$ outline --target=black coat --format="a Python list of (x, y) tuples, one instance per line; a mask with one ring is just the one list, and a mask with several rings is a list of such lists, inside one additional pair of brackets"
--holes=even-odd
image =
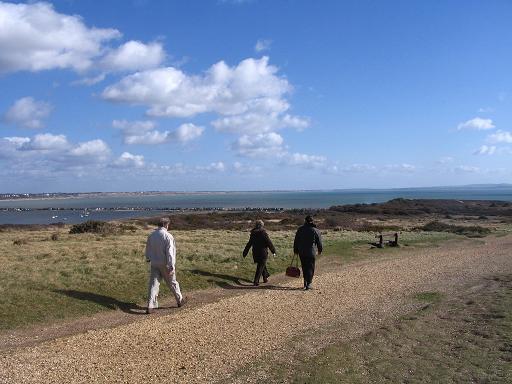
[(243, 254), (244, 258), (248, 253), (250, 248), (252, 247), (253, 261), (257, 263), (264, 261), (268, 258), (268, 248), (272, 253), (276, 252), (274, 247), (265, 229), (261, 228), (256, 228), (251, 231), (250, 238), (247, 244), (244, 249)]
[(294, 241), (294, 253), (298, 254), (302, 257), (307, 257), (311, 258), (316, 256), (316, 251), (317, 249), (319, 254), (322, 253), (323, 248), (321, 236), (320, 231), (316, 228), (314, 224), (306, 223), (298, 228)]

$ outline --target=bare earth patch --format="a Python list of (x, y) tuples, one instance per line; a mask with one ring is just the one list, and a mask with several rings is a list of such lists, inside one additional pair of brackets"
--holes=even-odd
[[(332, 342), (354, 339), (411, 310), (410, 297), (420, 292), (435, 292), (448, 293), (456, 287), (499, 273), (512, 273), (512, 236), (487, 238), (479, 243), (452, 242), (442, 247), (401, 251), (381, 258), (339, 267), (332, 265), (315, 279), (316, 290), (309, 292), (298, 290), (300, 282), (295, 280), (272, 286), (268, 289), (246, 290), (235, 296), (228, 295), (215, 301), (187, 308), (157, 317), (151, 317), (111, 328), (95, 330), (5, 352), (0, 356), (0, 383), (58, 382), (82, 383), (101, 382), (159, 382), (200, 383), (226, 380), (235, 382), (245, 367), (250, 372), (256, 361), (275, 358), (277, 362), (294, 358), (294, 350), (303, 355), (305, 350), (313, 355)], [(269, 367), (264, 365), (242, 381), (256, 382), (270, 375)], [(337, 330), (337, 339), (332, 339), (333, 329)]]

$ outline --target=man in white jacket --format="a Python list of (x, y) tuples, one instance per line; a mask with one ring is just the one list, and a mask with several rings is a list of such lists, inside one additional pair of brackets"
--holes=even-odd
[(174, 238), (168, 231), (170, 221), (167, 217), (159, 220), (159, 227), (150, 234), (147, 240), (145, 253), (147, 261), (151, 263), (151, 269), (149, 283), (147, 314), (153, 313), (154, 309), (158, 307), (158, 297), (160, 282), (163, 278), (170, 290), (175, 296), (178, 307), (182, 307), (185, 302), (180, 290), (180, 287), (176, 277), (175, 265), (176, 261), (176, 247)]

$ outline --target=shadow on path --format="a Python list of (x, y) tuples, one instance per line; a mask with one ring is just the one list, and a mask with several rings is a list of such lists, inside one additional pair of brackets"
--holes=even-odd
[[(189, 270), (190, 273), (203, 276), (216, 278), (208, 281), (215, 282), (218, 286), (220, 283), (227, 284), (226, 280), (227, 281), (232, 283), (238, 286), (245, 286), (244, 282), (245, 283), (250, 283), (251, 281), (247, 279), (241, 278), (234, 276), (223, 274), (214, 273), (197, 269), (192, 269), (194, 270)], [(217, 279), (223, 280), (219, 282)]]
[(92, 302), (100, 305), (106, 308), (115, 310), (118, 309), (126, 313), (138, 315), (144, 314), (145, 308), (133, 303), (124, 302), (111, 297), (90, 292), (86, 292), (73, 290), (54, 290), (54, 292), (79, 300)]
[(302, 287), (298, 288), (292, 287), (286, 287), (267, 284), (262, 283), (262, 284), (258, 286), (254, 286), (251, 280), (246, 279), (224, 274), (219, 274), (201, 270), (197, 269), (188, 271), (191, 273), (203, 276), (211, 277), (215, 278), (208, 281), (215, 283), (220, 288), (233, 290), (248, 289), (273, 290), (302, 290)]

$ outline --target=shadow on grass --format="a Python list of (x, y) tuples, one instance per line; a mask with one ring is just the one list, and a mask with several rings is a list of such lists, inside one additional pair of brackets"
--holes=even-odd
[(301, 290), (302, 288), (287, 287), (271, 285), (263, 284), (258, 286), (254, 286), (250, 280), (229, 275), (223, 274), (219, 274), (201, 270), (195, 269), (188, 272), (199, 275), (208, 277), (212, 277), (216, 279), (220, 279), (221, 281), (211, 279), (210, 281), (215, 283), (219, 287), (225, 289), (237, 290), (244, 289), (276, 290)]
[(121, 301), (111, 297), (90, 292), (86, 292), (73, 290), (54, 290), (54, 292), (79, 300), (92, 302), (100, 305), (106, 308), (115, 310), (118, 309), (126, 313), (137, 315), (141, 315), (145, 313), (145, 307), (141, 307), (134, 303), (130, 303)]

